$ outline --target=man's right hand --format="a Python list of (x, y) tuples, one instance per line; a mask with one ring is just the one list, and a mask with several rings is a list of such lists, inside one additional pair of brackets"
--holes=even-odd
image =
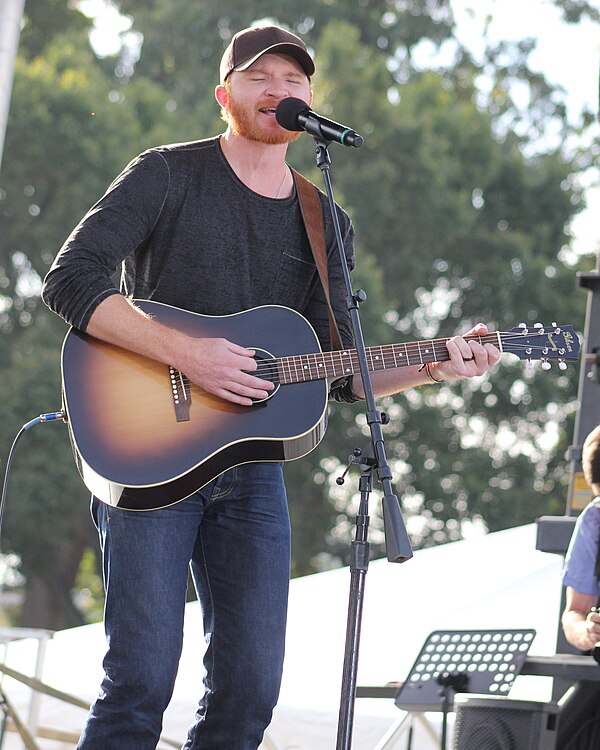
[(253, 399), (264, 400), (275, 385), (254, 375), (257, 368), (254, 352), (222, 338), (194, 338), (181, 331), (163, 325), (142, 311), (120, 294), (114, 294), (103, 300), (93, 313), (86, 330), (89, 335), (174, 367), (182, 372), (195, 384), (210, 394), (239, 405), (252, 406)]
[(191, 381), (208, 392), (220, 398), (240, 405), (251, 406), (255, 400), (264, 400), (274, 388), (274, 384), (252, 374), (258, 368), (254, 357), (255, 351), (242, 347), (223, 338), (196, 338), (184, 355), (184, 363), (180, 368)]

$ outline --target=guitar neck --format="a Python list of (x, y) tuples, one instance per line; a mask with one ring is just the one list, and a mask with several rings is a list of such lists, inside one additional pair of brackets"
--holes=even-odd
[[(277, 358), (275, 364), (279, 381), (285, 384), (328, 378), (333, 379), (354, 374), (360, 371), (358, 352), (355, 348), (314, 354), (299, 355)], [(368, 371), (375, 371), (445, 361), (449, 359), (449, 354), (446, 346), (448, 338), (396, 344), (381, 345), (365, 348)], [(490, 343), (502, 349), (502, 334), (498, 332), (480, 336), (465, 337), (468, 340), (476, 340), (481, 344)]]

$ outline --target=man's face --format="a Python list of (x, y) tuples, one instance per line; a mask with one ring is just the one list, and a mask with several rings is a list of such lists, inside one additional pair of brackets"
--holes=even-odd
[(289, 97), (295, 97), (310, 103), (313, 98), (309, 80), (299, 64), (292, 58), (282, 55), (268, 53), (262, 56), (246, 70), (232, 73), (224, 85), (226, 96), (226, 103), (223, 107), (226, 114), (226, 120), (233, 134), (250, 140), (268, 144), (285, 144), (297, 139), (302, 133), (283, 129), (276, 121), (275, 110), (280, 101)]

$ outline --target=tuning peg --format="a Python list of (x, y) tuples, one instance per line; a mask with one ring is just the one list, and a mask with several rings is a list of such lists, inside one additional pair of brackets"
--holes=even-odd
[(542, 369), (546, 371), (551, 369), (551, 363), (547, 360), (543, 360), (541, 366)]
[(543, 324), (539, 322), (535, 322), (533, 327), (536, 328), (543, 328)]
[(525, 366), (528, 369), (534, 369), (535, 367), (535, 362), (532, 360), (527, 358)]
[(561, 371), (564, 371), (568, 369), (567, 363), (561, 360), (560, 359), (558, 366)]

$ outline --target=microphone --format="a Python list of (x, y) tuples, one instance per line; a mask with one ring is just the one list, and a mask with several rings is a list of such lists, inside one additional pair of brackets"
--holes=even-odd
[(277, 107), (275, 114), (278, 124), (289, 131), (305, 131), (315, 137), (325, 141), (335, 141), (345, 146), (359, 148), (364, 142), (362, 137), (352, 129), (334, 121), (328, 119), (312, 111), (307, 103), (298, 98), (290, 97), (281, 101)]

